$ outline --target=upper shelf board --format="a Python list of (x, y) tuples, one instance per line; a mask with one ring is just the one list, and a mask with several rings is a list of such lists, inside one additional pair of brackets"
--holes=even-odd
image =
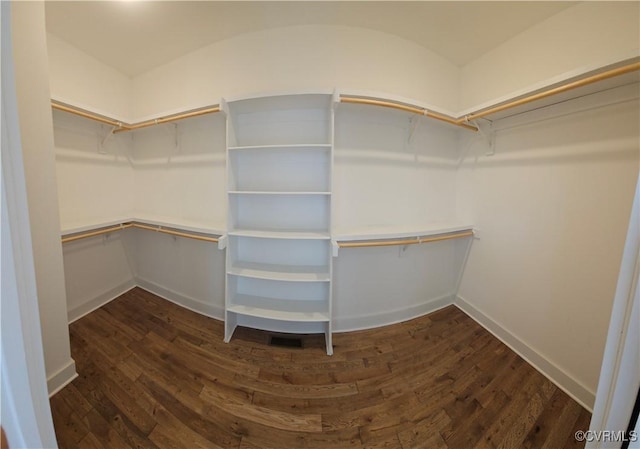
[[(636, 70), (627, 73), (604, 79), (579, 87), (578, 87), (524, 104), (487, 115), (486, 118), (493, 121), (506, 118), (585, 96), (628, 85), (640, 85), (640, 71)], [(495, 101), (485, 106), (464, 112), (460, 114), (461, 117), (486, 110), (524, 98), (533, 95), (563, 86), (609, 70), (628, 65), (634, 61), (637, 63), (640, 58), (636, 58), (632, 61), (627, 61), (597, 70), (555, 83), (543, 86), (537, 89), (523, 93), (519, 95), (513, 95), (501, 101)]]
[(294, 151), (317, 150), (330, 150), (332, 145), (330, 144), (318, 144), (312, 143), (310, 144), (287, 144), (279, 145), (275, 144), (263, 145), (238, 146), (234, 146), (227, 148), (231, 151)]
[(232, 114), (248, 114), (281, 110), (314, 109), (330, 109), (333, 97), (331, 94), (310, 94), (293, 94), (266, 96), (248, 98), (227, 102), (229, 109)]
[(455, 224), (433, 223), (435, 224), (417, 225), (383, 226), (365, 226), (353, 228), (337, 230), (332, 236), (333, 240), (342, 242), (347, 241), (374, 240), (395, 239), (436, 235), (469, 230), (473, 230), (473, 225), (469, 224)]

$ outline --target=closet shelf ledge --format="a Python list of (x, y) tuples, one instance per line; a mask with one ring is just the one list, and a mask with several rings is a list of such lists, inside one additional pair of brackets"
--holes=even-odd
[(107, 234), (133, 227), (183, 237), (214, 242), (218, 242), (219, 236), (223, 236), (226, 233), (217, 229), (189, 226), (170, 222), (137, 218), (128, 218), (121, 220), (114, 220), (71, 228), (66, 228), (61, 231), (61, 239), (62, 243), (66, 243), (100, 235)]
[(440, 223), (416, 225), (395, 225), (365, 226), (350, 228), (339, 229), (334, 232), (333, 239), (338, 242), (350, 242), (374, 240), (387, 240), (413, 238), (433, 236), (457, 232), (472, 231), (474, 226), (469, 223), (452, 224)]

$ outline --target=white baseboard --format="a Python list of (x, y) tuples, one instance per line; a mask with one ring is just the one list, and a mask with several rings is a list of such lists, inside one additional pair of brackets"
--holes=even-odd
[(394, 324), (428, 314), (453, 304), (454, 295), (445, 295), (440, 297), (434, 298), (420, 304), (393, 310), (386, 310), (380, 313), (340, 318), (335, 318), (332, 324), (333, 332), (347, 332), (374, 328)]
[(135, 287), (135, 281), (131, 279), (113, 288), (93, 299), (77, 307), (68, 311), (68, 322), (70, 324), (88, 314), (99, 308)]
[(223, 321), (224, 319), (224, 308), (213, 304), (205, 303), (194, 298), (189, 297), (169, 289), (163, 287), (154, 282), (143, 279), (139, 277), (135, 277), (135, 282), (137, 286), (167, 300), (187, 309), (212, 318)]
[(62, 368), (52, 375), (47, 377), (47, 387), (49, 394), (50, 398), (79, 376), (76, 371), (76, 367), (74, 359), (70, 359), (70, 361)]
[(591, 413), (595, 399), (595, 392), (590, 390), (568, 374), (561, 368), (550, 361), (534, 349), (521, 340), (498, 323), (471, 304), (464, 298), (457, 296), (454, 303), (457, 307), (491, 333), (525, 360), (537, 370)]

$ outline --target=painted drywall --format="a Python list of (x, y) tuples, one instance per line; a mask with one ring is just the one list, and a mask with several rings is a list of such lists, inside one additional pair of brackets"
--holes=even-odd
[(120, 220), (130, 219), (134, 214), (134, 173), (130, 159), (132, 143), (132, 136), (127, 134), (110, 135), (108, 126), (64, 112), (54, 110), (53, 114), (55, 154), (61, 229), (65, 231)]
[(480, 239), (475, 241), (467, 264), (459, 294), (463, 305), (487, 326), (497, 325), (507, 341), (547, 363), (546, 370), (588, 407), (592, 406), (598, 379), (609, 319), (638, 170), (640, 143), (638, 92), (636, 86), (627, 86), (504, 120), (496, 124), (495, 156), (484, 156), (487, 150), (480, 137), (469, 147), (468, 154), (459, 172), (458, 205), (461, 215), (467, 214), (479, 229)]
[(213, 44), (179, 58), (133, 79), (132, 94), (133, 115), (139, 119), (218, 103), (220, 98), (248, 95), (258, 92), (287, 91), (334, 88), (361, 89), (385, 92), (418, 100), (439, 107), (446, 111), (457, 109), (458, 68), (440, 56), (418, 45), (389, 34), (364, 29), (334, 26), (309, 25), (266, 30), (247, 34)]
[[(411, 114), (384, 108), (342, 104), (336, 109), (333, 187), (333, 230), (336, 235), (397, 228), (420, 228), (430, 223), (454, 223), (458, 221), (456, 215), (456, 177), (458, 158), (458, 130)], [(334, 331), (344, 331), (374, 327), (408, 319), (427, 313), (452, 302), (469, 239), (420, 245), (376, 248), (341, 249), (334, 263), (334, 300), (333, 305)]]
[[(182, 227), (201, 229), (224, 229), (226, 216), (226, 177), (225, 116), (221, 114), (195, 118), (183, 122), (108, 136), (108, 127), (62, 112), (54, 111), (54, 121), (57, 175), (60, 180), (58, 188), (62, 229), (67, 231), (135, 218), (163, 222)], [(218, 268), (219, 276), (212, 276), (205, 263), (193, 268), (192, 261), (200, 260), (203, 250), (209, 258), (221, 257), (215, 244), (182, 244), (182, 258), (171, 248), (144, 238), (147, 231), (127, 230), (64, 244), (64, 258), (69, 322), (73, 321), (129, 289), (139, 281), (149, 288), (156, 285), (178, 294), (178, 300), (200, 312), (222, 317), (224, 298), (223, 269)], [(186, 278), (185, 271), (193, 274), (193, 283), (174, 282), (176, 273), (182, 273), (180, 279)], [(157, 258), (169, 260), (168, 264), (158, 264)], [(162, 242), (166, 236), (152, 236)], [(183, 298), (195, 298), (193, 305)], [(157, 293), (164, 294), (164, 290), (155, 289)]]
[(131, 122), (131, 79), (114, 69), (55, 36), (49, 33), (47, 37), (47, 42), (49, 58), (49, 75), (51, 94), (53, 99), (105, 115), (126, 122)]
[[(220, 113), (134, 132), (132, 159), (135, 176), (135, 216), (139, 219), (170, 223), (188, 229), (224, 232), (226, 225), (226, 116)], [(137, 285), (190, 309), (220, 319), (224, 318), (224, 251), (218, 249), (217, 244), (153, 233), (148, 230), (132, 230), (130, 250)]]
[(463, 67), (460, 73), (460, 115), (495, 103), (597, 68), (640, 55), (640, 2), (582, 2), (564, 10), (518, 35)]
[[(63, 234), (79, 229), (98, 226), (110, 223), (127, 221), (134, 217), (135, 192), (134, 187), (134, 173), (131, 161), (132, 136), (127, 134), (110, 135), (110, 127), (64, 112), (53, 110), (55, 154), (61, 229)], [(134, 286), (134, 274), (127, 250), (124, 231), (63, 244), (63, 253), (67, 302), (67, 318), (71, 322), (98, 307)]]
[(44, 4), (36, 2), (12, 3), (12, 31), (17, 99), (27, 192), (40, 318), (49, 391), (53, 391), (72, 379), (76, 375), (74, 362), (71, 357), (66, 313), (67, 307), (64, 280), (64, 272), (60, 234), (59, 214), (50, 100), (46, 38), (44, 20)]
[(396, 110), (359, 105), (340, 104), (336, 109), (333, 184), (335, 195), (333, 202), (333, 231), (338, 234), (347, 234), (354, 228), (381, 226), (422, 226), (426, 223), (451, 223), (456, 221), (456, 174), (459, 152), (457, 148), (458, 132), (456, 128), (431, 121), (426, 118)]
[(137, 285), (156, 294), (197, 312), (220, 319), (224, 319), (224, 299), (225, 253), (214, 243), (200, 241), (135, 229), (130, 252), (132, 256)]
[(178, 122), (140, 130), (133, 133), (132, 160), (132, 167), (135, 173), (134, 214), (137, 218), (160, 221), (207, 229), (226, 229), (226, 117), (221, 112)]
[(36, 282), (29, 217), (15, 85), (11, 29), (11, 3), (4, 2), (0, 4), (0, 70), (0, 117), (1, 163), (0, 178), (0, 244), (1, 250), (0, 313), (0, 366), (1, 422), (3, 434), (11, 447), (55, 447), (56, 441), (48, 398)]
[(467, 248), (471, 242), (468, 238), (419, 245), (365, 248), (345, 248), (340, 250), (339, 255), (334, 261), (333, 331), (340, 332), (373, 328), (407, 320), (426, 314), (453, 303)]
[(65, 281), (67, 297), (68, 321), (72, 322), (122, 294), (135, 286), (133, 265), (131, 253), (131, 230), (117, 232), (66, 243), (63, 249), (65, 272)]

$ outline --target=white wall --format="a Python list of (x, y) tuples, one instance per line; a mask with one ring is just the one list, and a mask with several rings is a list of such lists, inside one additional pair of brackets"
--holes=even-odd
[(38, 2), (12, 3), (12, 31), (17, 98), (30, 220), (42, 335), (49, 392), (53, 391), (72, 379), (76, 375), (74, 362), (71, 358), (66, 313), (67, 308), (64, 281), (64, 272), (61, 243), (54, 153), (48, 72), (47, 53), (43, 3)]
[(118, 220), (125, 220), (134, 216), (134, 173), (130, 159), (132, 136), (123, 132), (106, 138), (111, 127), (64, 112), (54, 111), (54, 138), (61, 228), (63, 231)]
[(68, 321), (72, 322), (124, 293), (135, 286), (133, 261), (131, 254), (131, 230), (125, 230), (70, 242), (64, 244), (63, 251), (65, 271), (65, 281), (67, 297)]
[[(418, 230), (431, 223), (456, 223), (456, 173), (459, 154), (457, 129), (415, 115), (389, 109), (358, 105), (341, 104), (336, 111), (333, 187), (333, 230), (336, 235), (399, 228)], [(469, 239), (402, 247), (340, 249), (338, 258), (334, 260), (334, 300), (333, 304), (334, 330), (341, 331), (373, 327), (409, 319), (452, 303)]]
[(51, 94), (51, 98), (127, 122), (131, 122), (131, 80), (119, 72), (53, 35), (49, 33), (47, 37), (47, 42), (49, 57), (49, 75)]
[(335, 196), (333, 200), (333, 230), (339, 234), (351, 229), (372, 226), (418, 226), (431, 223), (456, 221), (456, 172), (459, 152), (457, 148), (458, 130), (454, 127), (434, 122), (426, 118), (390, 109), (359, 105), (340, 104), (336, 110), (333, 185)]
[(458, 68), (441, 57), (423, 47), (392, 35), (364, 29), (334, 26), (309, 25), (274, 29), (246, 34), (216, 43), (195, 51), (133, 79), (133, 116), (138, 119), (218, 103), (221, 97), (243, 96), (257, 92), (289, 91), (338, 87), (379, 91), (415, 99), (441, 108), (445, 111), (458, 109)]
[[(126, 221), (134, 217), (135, 191), (134, 173), (130, 157), (133, 137), (127, 133), (108, 136), (110, 127), (64, 112), (53, 110), (54, 138), (61, 228), (63, 233), (79, 229)], [(63, 245), (68, 320), (71, 322), (135, 286), (132, 264), (127, 250), (126, 235), (128, 230), (67, 243)]]
[(342, 248), (334, 262), (333, 330), (338, 332), (377, 327), (403, 321), (426, 314), (453, 303), (467, 248), (471, 241), (467, 238), (418, 245), (363, 248)]
[(135, 196), (134, 215), (138, 218), (143, 218), (209, 229), (226, 229), (226, 117), (222, 112), (145, 129), (133, 132), (133, 146), (132, 161), (135, 174)]
[(2, 311), (0, 315), (0, 379), (1, 427), (11, 447), (55, 447), (56, 443), (48, 397), (36, 283), (29, 218), (15, 86), (11, 30), (11, 3), (3, 2), (0, 6), (1, 83), (0, 96), (1, 149), (0, 192), (1, 213), (0, 232), (1, 280), (0, 307)]
[[(54, 111), (54, 122), (60, 213), (63, 231), (136, 219), (162, 222), (182, 227), (224, 231), (226, 212), (225, 114), (214, 114), (167, 125), (112, 136), (101, 146), (109, 127), (66, 113)], [(221, 317), (224, 295), (223, 268), (217, 266), (219, 273), (212, 275), (205, 264), (195, 262), (207, 257), (222, 263), (215, 243), (178, 242), (181, 253), (154, 241), (168, 238), (145, 231), (126, 230), (64, 244), (64, 248), (68, 317), (71, 322), (130, 289), (139, 281), (148, 286), (158, 285), (178, 294), (180, 298), (195, 298), (196, 303), (182, 302), (201, 312)], [(181, 282), (173, 282), (177, 273)], [(159, 264), (158, 258), (168, 262)], [(193, 282), (183, 282), (187, 277)]]
[(151, 232), (146, 230), (135, 229), (131, 249), (137, 285), (156, 294), (197, 312), (220, 319), (224, 319), (224, 292), (225, 262), (224, 251), (218, 250), (217, 244)]
[(640, 123), (637, 86), (628, 86), (501, 121), (497, 125), (495, 157), (482, 156), (487, 149), (481, 144), (473, 145), (459, 173), (459, 208), (467, 212), (480, 231), (480, 239), (474, 243), (460, 291), (461, 306), (529, 358), (588, 407), (593, 405), (607, 329), (638, 170)]
[[(226, 225), (226, 120), (225, 114), (219, 113), (134, 132), (132, 159), (135, 175), (135, 216), (140, 219), (174, 224), (188, 229), (224, 232)], [(216, 244), (154, 233), (149, 231), (136, 229), (131, 236), (130, 253), (132, 257), (136, 283), (146, 289), (198, 312), (220, 319), (224, 318), (224, 251), (218, 250)]]
[(613, 63), (640, 55), (640, 4), (636, 2), (581, 2), (564, 10), (518, 35), (463, 67), (460, 74), (460, 115), (546, 85)]

